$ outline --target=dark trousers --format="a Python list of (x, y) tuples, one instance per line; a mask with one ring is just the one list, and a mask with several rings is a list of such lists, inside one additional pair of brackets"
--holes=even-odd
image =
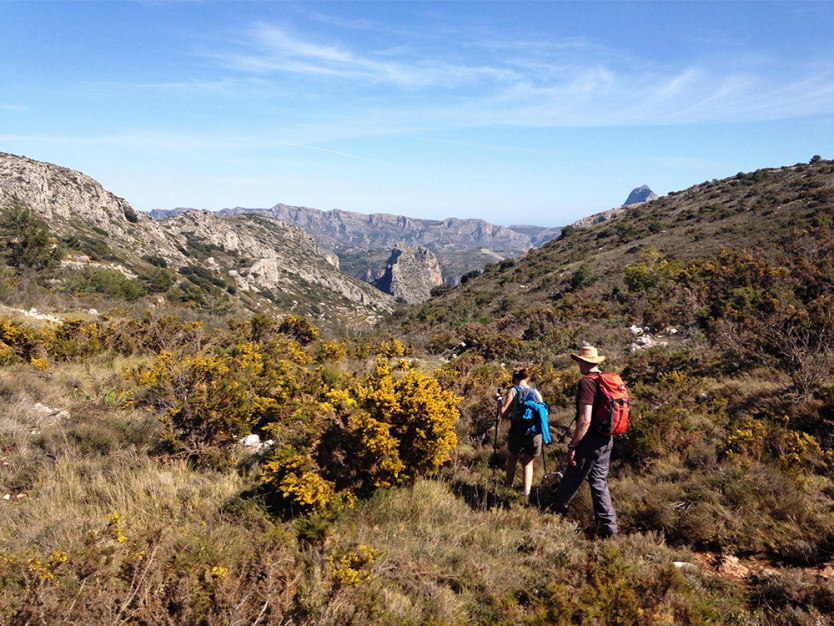
[(587, 478), (590, 486), (595, 514), (602, 524), (604, 534), (613, 535), (618, 534), (617, 516), (613, 507), (607, 483), (607, 477), (609, 472), (611, 452), (613, 447), (613, 437), (589, 431), (581, 441), (574, 455), (575, 466), (568, 466), (561, 482), (553, 496), (552, 510), (556, 513), (565, 514), (570, 504), (576, 495), (583, 481)]

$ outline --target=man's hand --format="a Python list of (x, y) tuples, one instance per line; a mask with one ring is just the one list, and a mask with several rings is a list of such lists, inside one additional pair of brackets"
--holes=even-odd
[(569, 466), (576, 466), (577, 464), (575, 460), (574, 461), (575, 454), (575, 450), (573, 449), (569, 449), (568, 454), (568, 458), (567, 456)]

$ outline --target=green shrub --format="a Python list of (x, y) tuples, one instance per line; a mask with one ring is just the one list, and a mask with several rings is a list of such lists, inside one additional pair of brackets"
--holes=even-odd
[(61, 250), (52, 239), (45, 223), (37, 218), (27, 209), (19, 204), (15, 204), (7, 208), (0, 219), (0, 248), (8, 265), (17, 269), (19, 273), (27, 269), (41, 271), (55, 266), (59, 262), (63, 255)]
[(151, 294), (156, 293), (163, 293), (168, 291), (175, 282), (169, 272), (161, 267), (155, 267), (149, 270), (140, 272), (139, 278), (147, 292)]
[(462, 275), (460, 281), (461, 285), (465, 284), (472, 279), (476, 278), (481, 275), (481, 271), (477, 270), (472, 270)]
[(576, 232), (576, 228), (572, 225), (568, 225), (563, 228), (559, 236), (559, 240), (567, 239), (573, 236)]
[(145, 288), (140, 281), (129, 279), (118, 271), (99, 268), (86, 268), (82, 272), (74, 273), (69, 279), (70, 290), (74, 293), (94, 293), (106, 295), (110, 297), (123, 299), (132, 302), (147, 294)]
[(578, 289), (592, 285), (599, 280), (599, 276), (594, 273), (588, 264), (583, 264), (571, 275), (570, 284), (573, 289)]
[(167, 268), (167, 262), (164, 258), (154, 255), (144, 255), (140, 258), (145, 261), (156, 267), (163, 268)]
[(430, 293), (431, 297), (437, 297), (449, 292), (453, 289), (453, 285), (449, 283), (443, 283), (431, 288)]

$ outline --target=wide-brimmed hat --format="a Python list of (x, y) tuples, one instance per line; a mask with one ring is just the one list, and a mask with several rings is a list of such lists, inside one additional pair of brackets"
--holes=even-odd
[(571, 354), (570, 357), (576, 362), (582, 361), (593, 364), (599, 364), (606, 360), (606, 356), (599, 356), (598, 353), (597, 348), (592, 346), (587, 346), (580, 348), (578, 354)]

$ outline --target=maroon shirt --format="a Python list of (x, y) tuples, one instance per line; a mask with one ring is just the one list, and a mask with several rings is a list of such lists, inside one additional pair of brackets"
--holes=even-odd
[(598, 373), (595, 372), (581, 378), (578, 386), (577, 397), (577, 420), (580, 416), (580, 405), (593, 405), (597, 389), (597, 381)]

